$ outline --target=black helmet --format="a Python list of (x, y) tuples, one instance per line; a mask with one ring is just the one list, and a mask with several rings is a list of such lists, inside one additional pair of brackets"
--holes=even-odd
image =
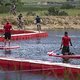
[(66, 35), (69, 33), (67, 32), (63, 33)]

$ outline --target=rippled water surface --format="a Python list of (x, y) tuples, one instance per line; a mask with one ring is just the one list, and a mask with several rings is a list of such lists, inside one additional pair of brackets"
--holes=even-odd
[[(49, 36), (47, 38), (43, 38), (39, 39), (38, 37), (38, 39), (26, 40), (21, 40), (14, 42), (14, 41), (10, 44), (13, 45), (20, 45), (20, 48), (18, 49), (16, 49), (9, 51), (0, 50), (0, 56), (15, 57), (21, 57), (27, 59), (41, 60), (55, 62), (62, 62), (62, 59), (60, 58), (52, 57), (47, 55), (47, 52), (53, 50), (58, 52), (55, 53), (59, 53), (60, 55), (61, 51), (56, 51), (60, 48), (61, 40), (62, 35), (63, 37), (64, 31), (65, 30), (55, 30), (53, 31), (48, 31)], [(80, 54), (80, 30), (66, 30), (69, 32), (69, 36), (71, 37), (73, 45), (73, 47), (70, 47), (72, 53), (73, 52), (76, 54)], [(53, 79), (47, 76), (45, 79), (41, 79), (43, 78), (43, 75), (36, 75), (29, 73), (28, 74), (24, 74), (25, 77), (28, 76), (26, 77), (31, 79), (28, 80), (55, 80), (57, 79)], [(70, 59), (70, 63), (73, 64), (80, 64), (80, 60), (72, 59)], [(29, 77), (28, 75), (30, 74), (31, 76), (32, 74), (32, 78)], [(1, 45), (4, 43), (0, 42)], [(23, 79), (21, 80), (25, 80), (27, 79)]]

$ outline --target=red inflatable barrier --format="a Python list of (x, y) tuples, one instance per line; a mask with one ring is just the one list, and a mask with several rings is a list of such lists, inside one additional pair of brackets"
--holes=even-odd
[[(42, 30), (42, 32), (34, 31), (30, 31), (18, 30), (13, 30), (11, 31), (12, 33), (11, 37), (13, 41), (14, 40), (23, 40), (35, 38), (47, 37), (48, 35), (48, 33), (47, 32), (43, 32)], [(0, 41), (4, 41), (4, 38), (2, 37), (0, 37)], [(3, 30), (0, 30), (0, 33), (3, 34)]]
[(63, 77), (67, 75), (69, 75), (70, 78), (74, 78), (74, 80), (76, 80), (76, 78), (80, 73), (80, 65), (75, 65), (63, 63), (56, 63), (47, 61), (35, 60), (30, 60), (19, 58), (14, 58), (0, 57), (0, 68), (1, 70), (5, 70), (6, 72), (6, 70), (11, 71), (22, 70), (34, 72), (46, 74), (54, 75), (58, 77)]

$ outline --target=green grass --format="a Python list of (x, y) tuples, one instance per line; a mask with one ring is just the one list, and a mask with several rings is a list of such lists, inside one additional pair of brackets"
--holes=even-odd
[[(64, 9), (62, 10), (66, 12), (70, 15), (68, 16), (73, 16), (80, 15), (80, 10), (78, 9)], [(44, 13), (47, 13), (47, 10), (39, 10), (35, 11), (31, 11), (41, 16), (44, 16)], [(28, 12), (24, 12), (25, 14)], [(23, 12), (22, 12), (22, 13), (23, 13)]]
[[(79, 14), (80, 16), (80, 10), (78, 9), (62, 9), (69, 14), (71, 16), (75, 16)], [(33, 12), (37, 14), (37, 15), (44, 16), (44, 13), (47, 13), (47, 10), (38, 10), (36, 11), (31, 11)], [(13, 16), (9, 14), (11, 13), (0, 13), (0, 16), (6, 17), (7, 16)], [(26, 15), (28, 11), (21, 11), (22, 14)], [(20, 12), (16, 13), (19, 14), (19, 13)]]
[(65, 11), (71, 16), (75, 16), (79, 14), (80, 16), (80, 9), (64, 9), (64, 11)]

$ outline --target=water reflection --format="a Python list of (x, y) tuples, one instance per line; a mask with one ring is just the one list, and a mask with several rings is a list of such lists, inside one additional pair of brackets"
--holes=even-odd
[(39, 44), (41, 43), (41, 39), (39, 38), (35, 39), (37, 40), (36, 43)]
[[(11, 72), (7, 71), (3, 71), (1, 72), (0, 73), (0, 80), (15, 80), (13, 79), (18, 80), (62, 80), (64, 79), (59, 77), (59, 79), (56, 75), (55, 73), (55, 76), (53, 72), (46, 73), (48, 74), (43, 73), (39, 74), (38, 70), (37, 72), (27, 71), (29, 72), (25, 71), (9, 71)], [(51, 75), (51, 76), (50, 77), (50, 75)]]
[(5, 55), (11, 55), (11, 50), (9, 49), (5, 49), (4, 52)]
[(64, 63), (70, 63), (70, 59), (68, 58), (63, 58), (62, 61)]

